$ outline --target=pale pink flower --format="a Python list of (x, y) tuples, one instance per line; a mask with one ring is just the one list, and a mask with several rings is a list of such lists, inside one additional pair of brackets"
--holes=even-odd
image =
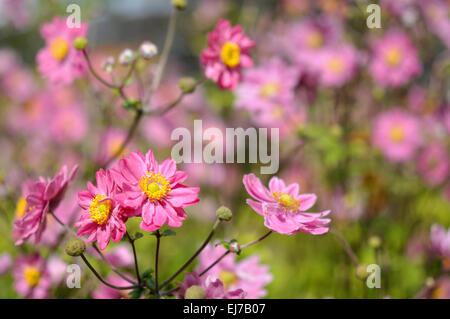
[(72, 83), (74, 79), (83, 76), (87, 68), (82, 52), (73, 48), (73, 41), (78, 37), (86, 37), (88, 26), (86, 23), (82, 23), (80, 27), (69, 28), (65, 18), (56, 17), (49, 23), (44, 24), (41, 28), (41, 35), (46, 42), (46, 46), (38, 52), (37, 59), (38, 69), (44, 77), (48, 78), (53, 85), (68, 85)]
[(247, 191), (256, 201), (251, 199), (247, 199), (247, 204), (253, 208), (256, 212), (264, 217), (264, 225), (273, 231), (283, 234), (295, 234), (299, 232), (316, 235), (324, 234), (329, 231), (328, 225), (331, 220), (327, 218), (322, 218), (330, 213), (329, 210), (319, 213), (306, 213), (305, 211), (312, 207), (318, 198), (315, 194), (299, 194), (300, 188), (298, 184), (294, 183), (286, 186), (283, 180), (276, 177), (272, 178), (269, 183), (269, 189), (263, 186), (260, 180), (253, 174), (244, 175), (243, 182)]
[(105, 171), (101, 169), (96, 174), (96, 179), (97, 187), (88, 181), (87, 185), (88, 189), (78, 193), (79, 203), (80, 207), (84, 210), (79, 219), (74, 225), (79, 228), (77, 234), (79, 236), (89, 235), (85, 243), (97, 241), (101, 250), (105, 249), (109, 243), (111, 239), (117, 243), (122, 238), (126, 231), (125, 223), (128, 217), (127, 212), (120, 206), (115, 197), (116, 191), (116, 185), (109, 170)]
[(419, 122), (414, 116), (403, 110), (398, 108), (395, 108), (390, 110), (383, 112), (374, 120), (372, 141), (375, 146), (379, 148), (388, 159), (395, 162), (402, 162), (411, 158), (422, 141)]
[(432, 32), (436, 34), (447, 47), (450, 48), (450, 36), (448, 31), (450, 28), (450, 5), (444, 0), (428, 0), (426, 1), (420, 1), (419, 4), (422, 10), (425, 17), (426, 21)]
[(13, 24), (15, 28), (19, 29), (23, 29), (29, 24), (31, 16), (32, 16), (25, 0), (3, 0), (3, 6), (2, 8), (4, 12), (4, 16)]
[[(94, 299), (129, 299), (131, 290), (118, 290), (107, 286), (103, 284), (91, 294)], [(117, 286), (122, 287), (130, 286), (130, 283), (124, 279), (116, 275), (109, 275), (104, 279), (108, 282), (112, 284)]]
[(16, 259), (13, 271), (14, 283), (14, 288), (18, 294), (26, 298), (43, 299), (47, 297), (51, 284), (50, 275), (47, 268), (45, 260), (37, 254), (20, 256)]
[(115, 167), (111, 169), (115, 180), (122, 192), (115, 195), (120, 204), (133, 210), (135, 215), (142, 217), (141, 228), (148, 231), (153, 231), (159, 229), (162, 225), (167, 224), (172, 227), (180, 227), (183, 220), (187, 217), (184, 210), (185, 207), (195, 204), (199, 201), (198, 196), (199, 188), (195, 187), (188, 187), (181, 184), (188, 177), (185, 172), (177, 170), (175, 161), (170, 158), (158, 164), (153, 155), (153, 153), (150, 149), (145, 156), (140, 152), (132, 152), (128, 157), (121, 159)]
[(36, 85), (33, 78), (31, 71), (21, 66), (16, 67), (12, 68), (3, 75), (1, 79), (1, 86), (3, 90), (9, 98), (16, 102), (20, 103), (25, 101), (29, 99), (36, 91)]
[(68, 105), (55, 107), (51, 115), (51, 120), (49, 126), (50, 137), (57, 142), (66, 144), (79, 142), (80, 140), (84, 138), (88, 130), (88, 121), (85, 113), (78, 104)]
[[(221, 280), (224, 286), (225, 292), (234, 290), (241, 289), (247, 293), (246, 297), (250, 299), (263, 298), (268, 292), (263, 288), (272, 281), (273, 277), (270, 273), (268, 266), (260, 264), (260, 259), (257, 254), (236, 262), (236, 254), (229, 254), (204, 275), (211, 275)], [(195, 269), (199, 272), (205, 269), (221, 256), (226, 250), (223, 246), (210, 244), (203, 250), (199, 256), (199, 266)]]
[[(123, 130), (118, 128), (108, 128), (101, 134), (98, 145), (97, 152), (95, 159), (96, 163), (101, 164), (105, 163), (111, 158), (116, 155), (126, 138), (127, 133)], [(125, 156), (129, 154), (129, 151), (135, 147), (133, 143), (129, 143), (121, 153), (119, 157)]]
[(181, 299), (185, 299), (185, 294), (187, 289), (193, 286), (198, 286), (204, 291), (205, 295), (205, 299), (242, 299), (246, 298), (246, 293), (242, 289), (238, 289), (228, 292), (224, 290), (224, 286), (220, 279), (216, 278), (213, 276), (203, 276), (201, 277), (195, 273), (186, 273), (183, 283), (177, 283), (181, 288), (176, 292), (176, 296)]
[(76, 165), (69, 174), (67, 166), (63, 166), (62, 170), (52, 179), (48, 178), (40, 177), (38, 181), (28, 184), (25, 196), (26, 200), (26, 210), (21, 218), (19, 215), (14, 224), (14, 234), (18, 239), (15, 244), (20, 245), (33, 236), (35, 243), (38, 243), (44, 230), (45, 230), (47, 221), (47, 213), (56, 209), (63, 197), (68, 185), (73, 179), (78, 167)]
[(221, 89), (233, 90), (241, 80), (241, 69), (244, 67), (249, 67), (253, 66), (253, 62), (249, 55), (249, 50), (255, 46), (255, 42), (245, 35), (241, 26), (236, 26), (232, 27), (230, 22), (221, 18), (212, 32), (208, 34), (208, 44), (207, 48), (203, 50), (201, 57), (202, 64), (205, 69), (205, 76), (217, 83)]
[(373, 53), (369, 68), (371, 74), (377, 85), (385, 87), (396, 87), (405, 85), (414, 77), (418, 75), (422, 72), (422, 66), (416, 49), (411, 42), (409, 38), (403, 31), (395, 30), (390, 30), (383, 37), (375, 41), (372, 49)]
[(434, 224), (431, 228), (430, 236), (432, 247), (441, 257), (446, 258), (450, 258), (450, 229), (447, 230), (440, 225), (436, 224)]
[(11, 267), (13, 262), (12, 263), (12, 259), (9, 253), (5, 252), (1, 254), (0, 255), (0, 276), (1, 276), (7, 272)]
[(435, 186), (445, 181), (449, 175), (450, 169), (450, 161), (447, 149), (442, 145), (438, 143), (434, 143), (425, 147), (421, 152), (419, 156), (417, 165), (420, 173), (427, 183), (432, 186)]
[(46, 267), (49, 275), (51, 284), (53, 285), (57, 285), (61, 283), (67, 273), (66, 271), (67, 269), (68, 264), (65, 263), (60, 256), (56, 255), (53, 255), (48, 258)]

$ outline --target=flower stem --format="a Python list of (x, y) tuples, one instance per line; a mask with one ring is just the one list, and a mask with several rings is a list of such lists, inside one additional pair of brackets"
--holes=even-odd
[(338, 231), (334, 229), (330, 229), (330, 233), (331, 233), (336, 236), (342, 245), (347, 254), (348, 255), (355, 266), (359, 265), (359, 263), (358, 259), (356, 255), (353, 251), (351, 247), (344, 237)]
[(274, 232), (270, 230), (271, 231), (269, 231), (265, 234), (259, 238), (253, 241), (243, 245), (239, 248), (243, 249), (249, 247), (259, 242), (260, 242), (266, 238)]
[(159, 266), (158, 268), (159, 260), (160, 241), (161, 235), (158, 229), (155, 231), (156, 241), (156, 246), (155, 265), (155, 296), (156, 294), (157, 298), (160, 298), (159, 291), (159, 283), (158, 279), (159, 275)]
[(203, 250), (210, 241), (214, 234), (216, 229), (220, 223), (220, 219), (217, 219), (212, 228), (208, 236), (203, 243), (191, 257), (170, 277), (161, 284), (160, 288), (162, 288), (168, 284), (176, 278), (182, 271), (188, 267)]
[(135, 267), (135, 270), (138, 281), (138, 284), (141, 285), (141, 279), (139, 271), (137, 256), (134, 242), (136, 241), (132, 238), (131, 237), (127, 231), (126, 234), (126, 235), (131, 245), (133, 251)]

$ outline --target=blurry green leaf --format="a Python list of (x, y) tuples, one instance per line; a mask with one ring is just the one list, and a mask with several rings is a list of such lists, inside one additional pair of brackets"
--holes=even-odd
[(136, 240), (143, 237), (144, 235), (141, 233), (140, 232), (136, 232), (134, 236), (134, 240)]
[(176, 234), (176, 232), (170, 229), (166, 229), (161, 235), (162, 236), (175, 236)]

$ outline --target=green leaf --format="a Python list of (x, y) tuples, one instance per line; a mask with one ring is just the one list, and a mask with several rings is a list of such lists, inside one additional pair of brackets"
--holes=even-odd
[(176, 232), (170, 229), (166, 229), (161, 235), (162, 236), (172, 236), (176, 235)]
[(143, 290), (139, 287), (134, 289), (133, 289), (130, 294), (130, 297), (133, 299), (139, 299), (141, 297)]
[(141, 233), (140, 232), (136, 232), (134, 236), (134, 240), (136, 240), (143, 237), (144, 235)]
[(219, 242), (214, 246), (218, 247), (216, 246), (222, 245), (225, 249), (229, 250), (230, 244), (229, 242), (223, 240)]
[(128, 100), (121, 106), (124, 108), (128, 110), (132, 110), (137, 109), (140, 105), (141, 107), (142, 102), (138, 100)]
[(147, 269), (147, 270), (143, 272), (141, 276), (143, 279), (150, 278), (152, 276), (153, 272), (153, 270), (151, 269)]

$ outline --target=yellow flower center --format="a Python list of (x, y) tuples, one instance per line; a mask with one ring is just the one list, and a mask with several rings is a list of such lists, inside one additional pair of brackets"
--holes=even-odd
[(344, 64), (341, 58), (335, 57), (328, 61), (328, 65), (327, 65), (329, 70), (334, 73), (340, 73), (342, 72), (344, 68)]
[(219, 273), (219, 277), (222, 282), (224, 286), (224, 290), (226, 291), (230, 287), (237, 284), (238, 282), (238, 278), (235, 273), (225, 270)]
[(405, 133), (403, 127), (398, 125), (395, 125), (390, 129), (389, 136), (392, 141), (396, 143), (399, 143), (403, 141), (405, 137)]
[(306, 41), (307, 46), (312, 49), (317, 49), (323, 46), (324, 40), (324, 39), (321, 33), (317, 31), (314, 31), (310, 33), (307, 38)]
[(240, 47), (235, 43), (227, 41), (222, 47), (221, 52), (221, 58), (224, 64), (232, 68), (237, 66), (240, 62)]
[(283, 193), (276, 191), (274, 193), (273, 191), (273, 196), (277, 201), (278, 203), (282, 208), (284, 212), (290, 211), (288, 212), (294, 212), (298, 211), (300, 205), (300, 201), (296, 200), (290, 195), (286, 193)]
[(23, 218), (27, 210), (27, 203), (25, 197), (24, 198), (23, 196), (19, 198), (16, 205), (16, 215), (19, 219)]
[(403, 55), (401, 51), (397, 48), (391, 48), (386, 52), (385, 59), (388, 64), (392, 67), (396, 67), (401, 62)]
[(277, 83), (271, 82), (273, 83), (267, 83), (262, 86), (261, 89), (260, 93), (261, 97), (266, 98), (270, 98), (279, 93), (280, 89), (280, 85)]
[(34, 287), (39, 283), (41, 275), (40, 271), (35, 267), (33, 266), (26, 266), (24, 271), (24, 275), (25, 279), (29, 286)]
[(111, 200), (107, 200), (101, 201), (107, 196), (98, 193), (92, 201), (90, 207), (89, 206), (90, 219), (95, 222), (99, 225), (101, 225), (105, 224), (109, 217), (111, 210)]
[(69, 48), (69, 44), (68, 43), (64, 38), (59, 37), (55, 39), (54, 39), (50, 45), (50, 52), (53, 58), (57, 60), (63, 60), (66, 56), (68, 52)]
[(140, 178), (139, 182), (139, 186), (142, 191), (146, 194), (151, 201), (160, 201), (169, 195), (171, 191), (171, 187), (170, 183), (162, 174), (158, 173), (149, 172)]

